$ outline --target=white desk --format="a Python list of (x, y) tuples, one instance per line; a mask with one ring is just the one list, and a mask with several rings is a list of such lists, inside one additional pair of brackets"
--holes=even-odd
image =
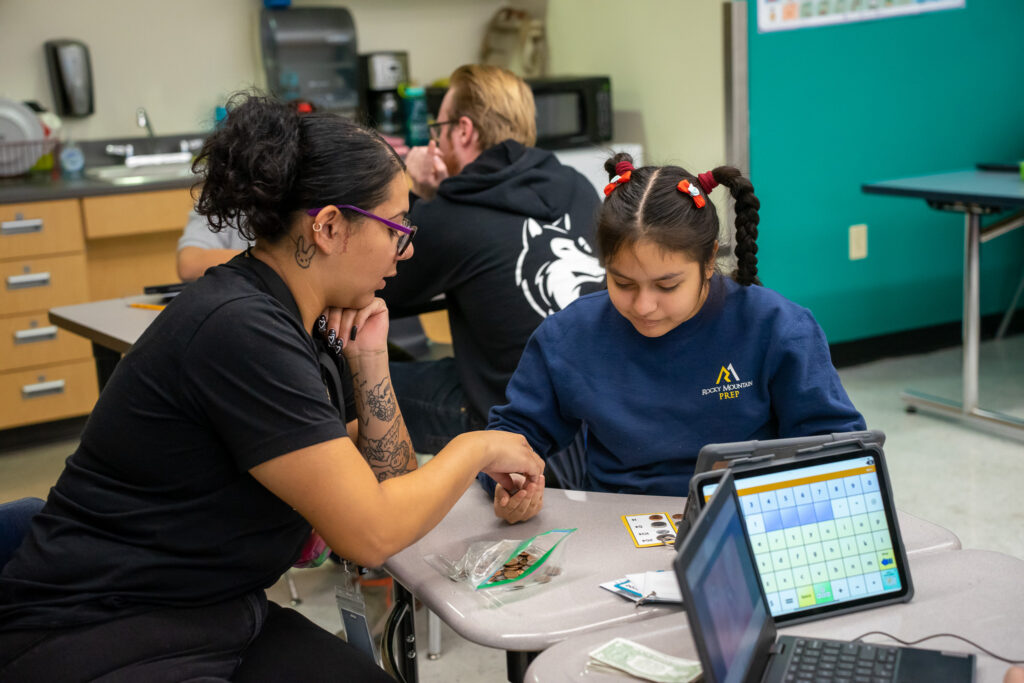
[[(437, 527), (415, 544), (392, 557), (384, 566), (396, 579), (461, 636), (478, 644), (509, 651), (510, 680), (518, 680), (532, 654), (571, 637), (611, 627), (623, 627), (667, 614), (682, 618), (679, 606), (649, 605), (639, 606), (600, 588), (599, 584), (630, 573), (670, 568), (676, 552), (670, 547), (636, 549), (620, 517), (625, 514), (683, 512), (685, 498), (578, 492), (547, 489), (542, 511), (528, 522), (510, 526), (494, 517), (491, 501), (475, 483)], [(541, 588), (496, 609), (466, 586), (443, 577), (422, 558), (435, 553), (457, 560), (471, 541), (508, 538), (523, 539), (551, 529), (574, 527), (578, 529), (567, 541), (563, 573)], [(959, 539), (946, 529), (907, 514), (899, 513), (900, 530), (910, 555), (959, 549)]]
[[(998, 553), (978, 550), (964, 550), (959, 552), (911, 553), (909, 560), (916, 594), (910, 603), (888, 606), (781, 629), (780, 634), (812, 636), (850, 640), (870, 631), (880, 630), (909, 641), (931, 634), (949, 632), (963, 636), (1002, 656), (1024, 659), (1024, 561)], [(635, 680), (628, 677), (585, 670), (589, 652), (615, 637), (624, 637), (674, 656), (698, 659), (685, 614), (678, 612), (639, 623), (618, 626), (573, 637), (544, 651), (530, 665), (525, 680), (535, 683), (584, 679), (590, 681)], [(1008, 665), (984, 654), (964, 642), (951, 638), (937, 638), (920, 643), (916, 647), (973, 653), (977, 655), (977, 682), (982, 683), (1000, 683)], [(899, 645), (885, 637), (871, 636), (864, 641), (882, 644)]]

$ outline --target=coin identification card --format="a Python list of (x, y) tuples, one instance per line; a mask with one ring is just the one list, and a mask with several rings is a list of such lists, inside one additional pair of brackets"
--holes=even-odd
[(637, 548), (643, 548), (667, 545), (673, 545), (677, 533), (676, 522), (682, 518), (682, 514), (672, 515), (665, 513), (645, 513), (641, 514), (623, 515), (622, 520)]

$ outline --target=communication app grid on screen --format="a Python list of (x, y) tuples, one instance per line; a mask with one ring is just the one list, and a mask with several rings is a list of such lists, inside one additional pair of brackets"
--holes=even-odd
[[(847, 602), (899, 590), (902, 584), (884, 505), (874, 457), (861, 455), (816, 465), (748, 476), (736, 473), (736, 487), (763, 588), (773, 617), (808, 610), (832, 603)], [(706, 501), (717, 485), (709, 484), (702, 489)]]

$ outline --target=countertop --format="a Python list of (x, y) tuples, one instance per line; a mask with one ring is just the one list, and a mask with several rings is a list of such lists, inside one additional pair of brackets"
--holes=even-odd
[[(33, 202), (189, 188), (196, 182), (195, 177), (173, 178), (152, 181), (136, 185), (118, 185), (110, 182), (84, 177), (70, 179), (62, 178), (59, 173), (38, 172), (30, 175), (10, 178), (0, 178), (0, 204)], [(126, 137), (96, 140), (83, 140), (76, 143), (83, 153), (86, 169), (124, 164), (123, 159), (107, 154), (105, 149), (108, 144), (123, 145), (127, 143), (133, 146), (135, 154), (165, 153), (178, 151), (183, 141), (201, 142), (208, 133), (196, 132), (149, 137)]]
[(0, 204), (47, 201), (53, 200), (134, 193), (189, 188), (194, 184), (195, 178), (179, 178), (150, 182), (138, 185), (117, 185), (107, 182), (84, 177), (75, 179), (52, 178), (49, 173), (21, 177), (0, 179)]

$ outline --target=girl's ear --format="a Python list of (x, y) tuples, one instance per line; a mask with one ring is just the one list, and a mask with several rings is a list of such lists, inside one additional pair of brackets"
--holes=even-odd
[(709, 260), (706, 272), (706, 279), (710, 279), (715, 271), (715, 266), (717, 255), (719, 248), (719, 242), (715, 240), (711, 256)]

